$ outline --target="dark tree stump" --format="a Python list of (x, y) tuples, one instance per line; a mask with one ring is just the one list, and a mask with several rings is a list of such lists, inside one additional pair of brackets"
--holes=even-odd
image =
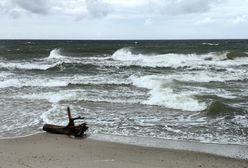
[(84, 136), (84, 133), (88, 128), (86, 123), (83, 123), (76, 126), (75, 125), (74, 121), (76, 120), (80, 120), (85, 119), (82, 117), (72, 118), (69, 106), (67, 109), (68, 113), (68, 116), (69, 122), (67, 126), (61, 126), (49, 124), (45, 124), (43, 127), (43, 130), (50, 133), (59, 134), (63, 134), (71, 136), (80, 137)]

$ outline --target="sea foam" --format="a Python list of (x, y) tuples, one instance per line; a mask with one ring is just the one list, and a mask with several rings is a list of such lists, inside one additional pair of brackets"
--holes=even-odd
[(193, 54), (179, 54), (175, 53), (159, 54), (135, 54), (133, 53), (131, 48), (122, 48), (113, 53), (112, 58), (113, 60), (122, 62), (123, 65), (130, 66), (132, 65), (144, 67), (154, 67), (152, 68), (160, 67), (173, 68), (178, 69), (176, 68), (198, 69), (207, 69), (212, 68), (216, 69), (230, 67), (228, 66), (233, 66), (248, 65), (248, 58), (246, 57), (240, 58), (236, 58), (232, 60), (227, 59), (227, 56), (226, 56), (228, 52), (224, 52), (220, 53), (210, 52), (206, 54), (200, 54), (200, 55), (192, 53)]
[(0, 62), (0, 67), (3, 68), (11, 70), (16, 69), (33, 70), (46, 70), (50, 68), (54, 67), (60, 64), (61, 64), (61, 62), (57, 62), (49, 64), (48, 63), (38, 62), (11, 62), (13, 63), (9, 62), (10, 63), (4, 62)]
[[(164, 107), (175, 109), (179, 109), (185, 111), (201, 111), (205, 109), (207, 104), (203, 103), (202, 103), (192, 97), (197, 93), (195, 93), (191, 91), (177, 93), (172, 89), (170, 87), (169, 81), (164, 80), (158, 76), (154, 75), (150, 75), (146, 76), (139, 77), (133, 76), (131, 76), (130, 79), (133, 83), (135, 86), (149, 89), (150, 91), (149, 90), (150, 97), (146, 100), (141, 103), (145, 104), (152, 105), (166, 106)], [(167, 87), (163, 86), (167, 85)]]
[(49, 57), (48, 55), (48, 59), (60, 59), (64, 57), (61, 55), (61, 49), (60, 48), (56, 48), (51, 51), (50, 52)]

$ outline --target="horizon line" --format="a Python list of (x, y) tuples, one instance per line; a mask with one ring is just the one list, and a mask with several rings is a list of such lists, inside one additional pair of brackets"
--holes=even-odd
[(49, 41), (50, 40), (58, 41), (63, 40), (80, 41), (164, 41), (183, 40), (181, 41), (186, 40), (184, 41), (189, 40), (248, 40), (248, 38), (201, 38), (185, 38), (165, 39), (93, 39), (75, 39), (63, 38), (59, 39), (53, 38), (55, 39), (51, 38), (46, 39), (40, 38), (26, 38), (28, 39), (22, 38), (11, 38), (1, 39), (0, 37), (0, 41), (7, 40), (41, 40), (39, 41), (45, 40)]

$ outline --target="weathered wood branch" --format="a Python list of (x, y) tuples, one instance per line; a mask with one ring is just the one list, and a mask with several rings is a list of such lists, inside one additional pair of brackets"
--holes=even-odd
[(69, 122), (68, 122), (67, 126), (61, 126), (49, 124), (45, 124), (43, 127), (43, 130), (50, 133), (61, 134), (69, 135), (70, 136), (81, 137), (85, 134), (84, 133), (88, 128), (86, 123), (83, 123), (76, 126), (75, 125), (74, 121), (77, 120), (81, 120), (85, 118), (78, 116), (80, 117), (72, 118), (70, 109), (68, 106), (67, 110)]

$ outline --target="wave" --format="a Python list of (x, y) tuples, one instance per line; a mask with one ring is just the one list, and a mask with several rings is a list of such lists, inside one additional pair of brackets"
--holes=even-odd
[(19, 62), (13, 63), (15, 62), (10, 63), (6, 62), (0, 62), (0, 68), (11, 70), (19, 69), (26, 70), (46, 70), (50, 68), (52, 68), (56, 66), (61, 64), (61, 62), (57, 62), (50, 64), (40, 62), (40, 63), (38, 62), (34, 63), (36, 62), (31, 63), (33, 62)]
[[(93, 89), (90, 93), (83, 89), (71, 89), (69, 90), (62, 90), (58, 92), (54, 92), (40, 93), (34, 94), (20, 95), (19, 97), (24, 99), (41, 100), (47, 100), (52, 103), (58, 103), (61, 101), (78, 101), (97, 102), (117, 103), (128, 104), (138, 104), (142, 101), (136, 98), (130, 98), (128, 99), (124, 97), (122, 100), (122, 98), (112, 97), (114, 95), (110, 95), (110, 93), (107, 95), (106, 95), (100, 91), (94, 90)], [(94, 96), (92, 96), (92, 94), (97, 94)]]
[(53, 69), (56, 70), (61, 70), (65, 66), (69, 64), (73, 66), (84, 66), (101, 67), (114, 67), (121, 68), (119, 67), (131, 68), (135, 68), (139, 67), (144, 68), (158, 68), (187, 69), (192, 70), (197, 69), (197, 70), (213, 68), (214, 69), (223, 69), (234, 66), (248, 65), (248, 57), (236, 57), (233, 59), (228, 59), (227, 54), (229, 53), (210, 53), (201, 55), (193, 54), (178, 54), (174, 53), (166, 54), (150, 55), (138, 54), (134, 54), (130, 48), (123, 48), (118, 50), (110, 56), (106, 55), (102, 56), (88, 57), (74, 57), (66, 56), (62, 54), (61, 49), (53, 49), (50, 53), (48, 57), (24, 62), (5, 62), (7, 61), (0, 62), (0, 68), (11, 70), (19, 69), (24, 70), (40, 70), (44, 71)]
[(84, 57), (86, 56), (82, 57), (77, 57), (67, 56), (63, 55), (62, 50), (63, 49), (57, 48), (56, 48), (52, 50), (49, 55), (46, 59), (51, 60), (65, 60), (74, 62), (77, 61), (92, 60), (107, 60), (111, 59), (111, 57), (105, 54), (103, 55), (96, 56), (92, 57), (94, 56)]
[(62, 64), (63, 62), (62, 58), (65, 58), (61, 55), (60, 54), (60, 49), (53, 49), (48, 57), (44, 59), (40, 59), (28, 61), (24, 62), (25, 61), (13, 62), (0, 62), (0, 68), (11, 70), (21, 69), (22, 70), (47, 70), (51, 68), (55, 67)]
[(17, 88), (28, 87), (58, 87), (67, 86), (68, 84), (68, 82), (59, 80), (51, 79), (42, 79), (36, 78), (38, 79), (23, 78), (21, 79), (15, 78), (11, 79), (9, 79), (2, 81), (0, 81), (0, 88), (4, 88), (13, 87)]
[(160, 67), (170, 67), (176, 69), (181, 68), (196, 69), (200, 69), (219, 68), (225, 68), (229, 66), (233, 66), (248, 65), (248, 57), (239, 58), (237, 59), (231, 60), (227, 58), (227, 52), (217, 53), (211, 52), (207, 54), (198, 55), (196, 54), (178, 54), (174, 53), (164, 54), (153, 55), (135, 54), (132, 52), (131, 48), (122, 48), (118, 50), (112, 55), (112, 60), (122, 62), (123, 65), (130, 66), (132, 65), (144, 67), (151, 67), (155, 68)]
[(239, 81), (244, 81), (248, 79), (247, 72), (248, 74), (248, 70), (242, 69), (233, 69), (229, 68), (222, 72), (210, 71), (204, 71), (206, 70), (196, 71), (180, 72), (167, 74), (149, 75), (141, 78), (149, 80), (149, 81), (140, 82), (138, 85), (141, 87), (144, 87), (149, 89), (153, 89), (154, 85), (152, 81), (155, 81), (156, 83), (161, 82), (165, 84), (166, 83), (170, 83), (175, 81), (178, 82), (188, 82), (201, 83), (216, 82), (220, 82)]
[[(53, 49), (50, 53), (48, 57), (44, 59), (38, 59), (27, 62), (28, 61), (24, 62), (0, 62), (0, 68), (6, 69), (9, 70), (14, 70), (18, 69), (25, 70), (41, 70), (43, 71), (51, 69), (55, 69), (62, 70), (60, 69), (64, 67), (62, 66), (68, 66), (66, 65), (70, 64), (73, 66), (80, 64), (83, 66), (84, 65), (86, 66), (90, 64), (92, 61), (88, 63), (84, 61), (88, 58), (70, 57), (61, 55), (61, 49)], [(107, 58), (99, 58), (95, 57), (93, 58), (89, 58), (92, 60), (100, 60), (109, 59)], [(91, 66), (95, 66), (97, 65), (93, 65)]]
[(13, 75), (13, 73), (7, 72), (0, 72), (0, 80), (4, 80), (4, 79), (8, 78)]
[(51, 67), (45, 70), (48, 71), (53, 71), (57, 72), (59, 71), (61, 72), (76, 73), (74, 72), (78, 73), (84, 71), (82, 72), (87, 72), (91, 71), (96, 73), (97, 71), (97, 67), (98, 69), (97, 65), (84, 63), (83, 64), (79, 63), (62, 63)]
[(216, 117), (229, 116), (235, 114), (233, 113), (238, 113), (242, 112), (242, 110), (237, 108), (232, 107), (219, 101), (216, 101), (212, 102), (209, 106), (204, 112), (207, 116), (212, 117)]
[(172, 74), (165, 76), (166, 75), (161, 75), (160, 78), (166, 80), (174, 80), (184, 82), (198, 82), (196, 83), (202, 82), (200, 83), (209, 82), (221, 82), (236, 81), (240, 81), (247, 80), (248, 78), (247, 74), (247, 70), (241, 69), (233, 69), (229, 68), (222, 72), (208, 71), (197, 71), (187, 72), (176, 74)]
[[(162, 106), (173, 109), (177, 109), (185, 111), (201, 111), (205, 109), (206, 107), (205, 103), (202, 103), (195, 99), (194, 96), (196, 93), (188, 91), (189, 92), (180, 92), (178, 93), (169, 87), (169, 81), (164, 81), (156, 75), (148, 75), (150, 76), (145, 76), (141, 77), (131, 76), (130, 79), (133, 83), (135, 86), (148, 89), (150, 90), (149, 92), (150, 96), (149, 99), (142, 102), (143, 104), (152, 105), (157, 105)], [(167, 88), (162, 86), (167, 85)]]
[(17, 88), (26, 87), (65, 87), (73, 85), (124, 85), (122, 84), (127, 85), (131, 83), (127, 81), (127, 80), (109, 76), (103, 76), (99, 75), (91, 76), (86, 76), (74, 75), (74, 76), (54, 77), (55, 78), (39, 77), (35, 77), (23, 76), (20, 78), (14, 77), (16, 78), (6, 79), (0, 82), (0, 88), (4, 88), (13, 87)]
[(214, 46), (218, 46), (220, 44), (218, 43), (213, 43), (205, 42), (201, 44), (203, 45)]
[(232, 51), (227, 53), (227, 58), (233, 60), (237, 58), (248, 57), (248, 53), (246, 52), (236, 51)]
[(60, 48), (56, 48), (51, 51), (50, 52), (49, 57), (48, 55), (48, 59), (60, 59), (65, 57), (61, 55), (61, 49)]

